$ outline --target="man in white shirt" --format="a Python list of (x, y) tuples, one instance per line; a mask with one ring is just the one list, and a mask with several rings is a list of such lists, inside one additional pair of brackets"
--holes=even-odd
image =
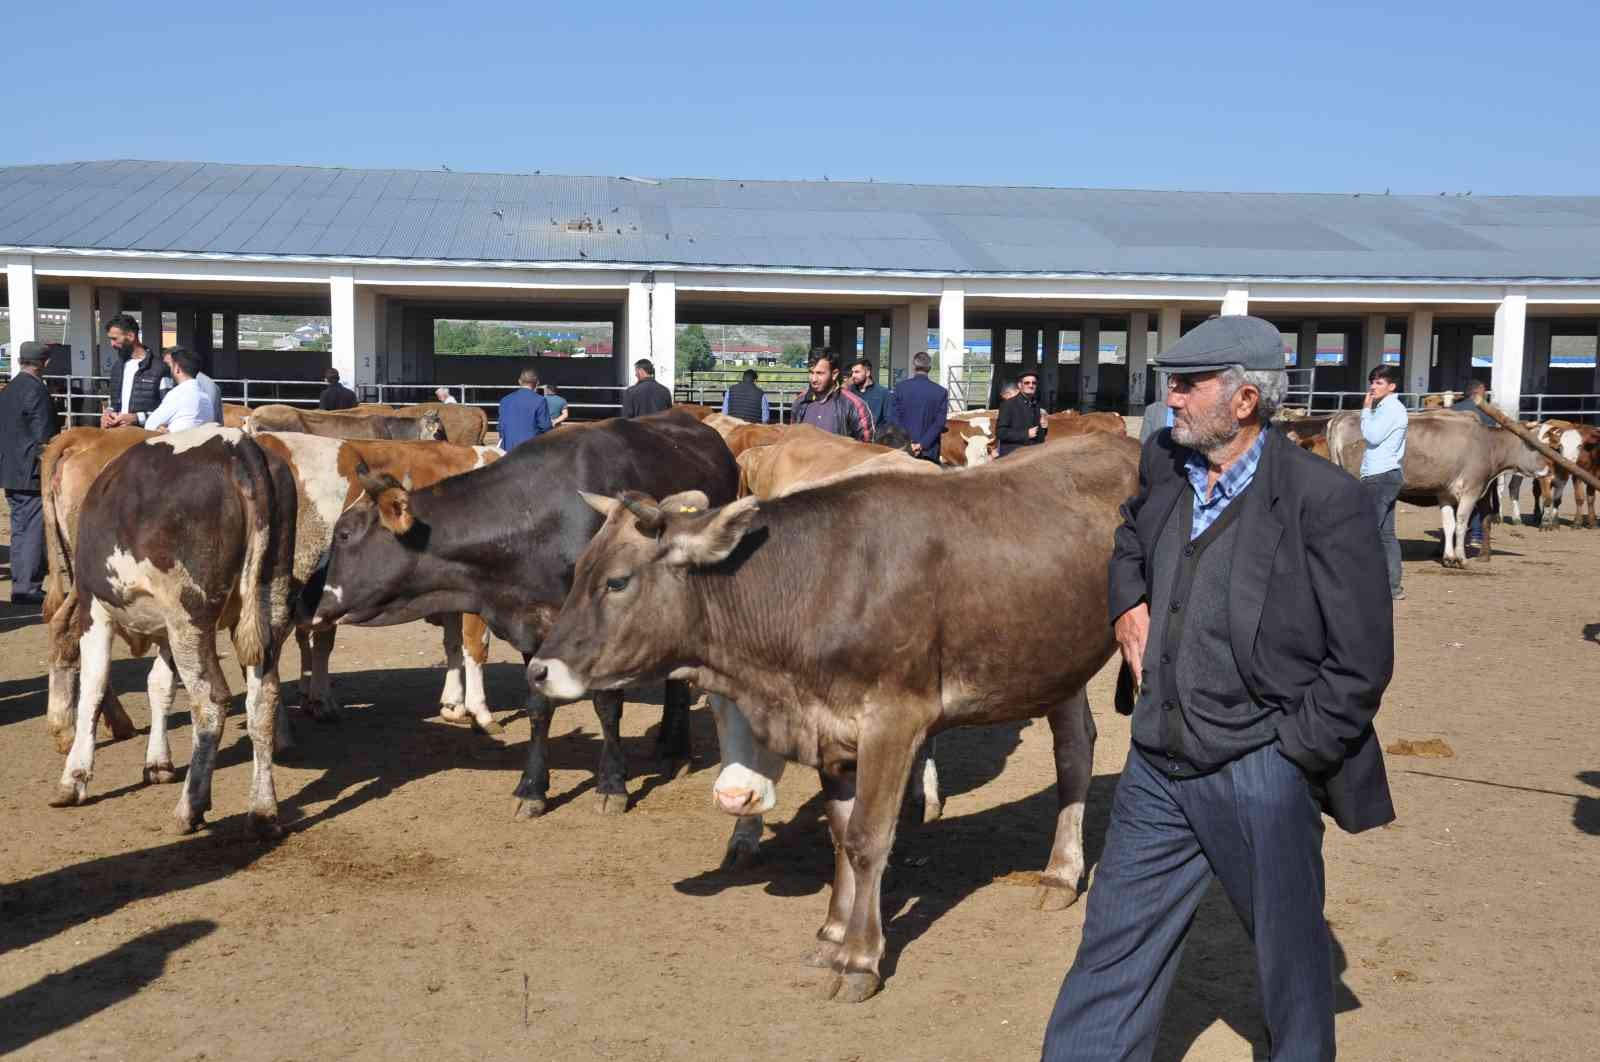
[(148, 429), (175, 432), (216, 422), (216, 412), (211, 395), (197, 381), (201, 364), (199, 355), (184, 348), (173, 348), (167, 356), (177, 383), (165, 396), (156, 410), (147, 417), (144, 426)]
[[(194, 378), (197, 385), (209, 398), (213, 412), (210, 422), (219, 426), (223, 424), (222, 407), (222, 400), (219, 387), (205, 372), (201, 371), (196, 374)], [(166, 366), (169, 375), (175, 375), (171, 348), (163, 353), (163, 362)]]

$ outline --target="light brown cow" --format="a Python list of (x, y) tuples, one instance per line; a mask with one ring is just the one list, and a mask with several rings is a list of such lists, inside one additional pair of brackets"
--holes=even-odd
[(782, 424), (763, 425), (747, 424), (741, 423), (740, 426), (723, 435), (724, 441), (736, 460), (746, 450), (753, 447), (770, 445), (778, 441), (790, 427)]
[(254, 408), (243, 429), (252, 434), (271, 431), (301, 433), (343, 439), (444, 440), (446, 435), (442, 420), (430, 411), (414, 417), (391, 415), (308, 410), (286, 405), (272, 404)]
[(752, 494), (762, 499), (770, 499), (839, 475), (898, 470), (916, 474), (939, 474), (939, 468), (887, 446), (860, 443), (848, 438), (829, 434), (809, 425), (798, 425), (787, 430), (776, 443), (744, 450), (738, 457), (740, 469), (740, 497)]
[(1126, 419), (1120, 414), (1109, 411), (1082, 413), (1074, 411), (1064, 411), (1046, 416), (1046, 445), (1064, 439), (1092, 433), (1102, 433), (1127, 436)]
[[(529, 679), (547, 696), (567, 698), (672, 673), (741, 705), (757, 738), (776, 753), (819, 769), (836, 856), (832, 897), (812, 961), (836, 972), (828, 994), (839, 1001), (862, 1001), (877, 992), (883, 948), (881, 883), (916, 751), (929, 736), (951, 727), (1048, 716), (1055, 738), (1059, 809), (1055, 839), (1036, 902), (1052, 909), (1076, 900), (1084, 869), (1082, 818), (1091, 775), (1094, 729), (1084, 690), (1115, 648), (1106, 617), (1109, 557), (1120, 505), (1137, 490), (1139, 445), (1130, 438), (1095, 433), (1052, 447), (1037, 447), (991, 467), (935, 476), (893, 475), (851, 476), (764, 502), (751, 496), (707, 512), (704, 496), (693, 491), (664, 499), (586, 497), (607, 520), (581, 557), (563, 610), (529, 667)], [(796, 578), (813, 563), (819, 544), (849, 541), (855, 563), (873, 572), (873, 593), (795, 594)], [(977, 622), (949, 623), (949, 602), (971, 596), (974, 587), (1006, 607), (984, 609)]]
[[(1559, 511), (1569, 480), (1573, 486), (1575, 499), (1574, 526), (1591, 527), (1595, 522), (1595, 492), (1560, 468), (1555, 466), (1547, 476), (1535, 482), (1536, 498), (1543, 501), (1540, 526), (1545, 531), (1559, 527)], [(1536, 429), (1541, 439), (1568, 460), (1593, 473), (1593, 450), (1600, 437), (1600, 429), (1569, 421), (1552, 419), (1544, 422)], [(1509, 488), (1514, 493), (1520, 493), (1520, 480), (1513, 476)]]
[(485, 410), (479, 407), (457, 403), (428, 402), (400, 407), (394, 410), (393, 415), (406, 418), (420, 418), (430, 414), (436, 415), (444, 429), (446, 440), (459, 445), (478, 446), (484, 443), (488, 430), (488, 418)]
[(750, 423), (741, 419), (718, 412), (713, 412), (701, 422), (717, 431), (725, 440), (738, 429), (746, 426)]
[(244, 429), (252, 410), (247, 406), (231, 403), (223, 403), (222, 407), (223, 427)]
[[(1475, 418), (1444, 409), (1409, 415), (1402, 471), (1404, 485), (1400, 498), (1412, 504), (1439, 506), (1444, 545), (1443, 564), (1447, 567), (1464, 567), (1467, 558), (1465, 539), (1472, 510), (1484, 492), (1503, 471), (1514, 470), (1529, 475), (1548, 475), (1549, 463), (1508, 429), (1487, 427)], [(1329, 453), (1348, 471), (1358, 476), (1365, 447), (1357, 411), (1335, 414), (1329, 421), (1327, 435)], [(1488, 561), (1490, 552), (1486, 538), (1483, 560)]]
[(976, 467), (993, 460), (996, 448), (996, 429), (998, 414), (991, 411), (982, 411), (958, 418), (953, 415), (948, 419), (940, 441), (940, 464), (949, 467)]

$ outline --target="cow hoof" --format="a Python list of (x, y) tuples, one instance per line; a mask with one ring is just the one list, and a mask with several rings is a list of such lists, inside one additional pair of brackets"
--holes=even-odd
[(64, 756), (70, 753), (75, 737), (73, 730), (69, 728), (53, 734), (54, 743), (59, 754)]
[(874, 996), (881, 986), (881, 981), (876, 973), (851, 971), (834, 977), (825, 990), (825, 998), (838, 1003), (860, 1003)]
[(119, 718), (105, 717), (105, 725), (113, 740), (120, 741), (130, 739), (137, 735), (137, 730), (131, 720), (124, 715)]
[(170, 763), (158, 763), (154, 764), (146, 764), (143, 769), (143, 781), (147, 784), (167, 784), (177, 781), (178, 777), (175, 767)]
[(1070, 886), (1042, 881), (1033, 898), (1032, 905), (1035, 910), (1050, 912), (1064, 910), (1072, 906), (1079, 897), (1078, 891)]
[(541, 797), (519, 799), (513, 817), (518, 820), (529, 820), (542, 817), (547, 809), (547, 800)]
[(662, 757), (662, 776), (669, 780), (675, 780), (686, 776), (693, 772), (691, 762), (687, 757)]
[(186, 812), (182, 810), (174, 811), (173, 822), (174, 831), (180, 835), (186, 835), (198, 831), (204, 824), (204, 812)]
[(80, 805), (87, 797), (87, 786), (83, 783), (64, 784), (59, 784), (54, 795), (48, 802), (50, 807), (70, 807)]
[(261, 813), (251, 812), (250, 817), (251, 828), (256, 837), (262, 840), (279, 840), (286, 834), (275, 813)]
[(721, 863), (721, 869), (727, 871), (740, 871), (752, 868), (763, 862), (763, 857), (758, 845), (749, 846), (730, 844)]
[(628, 798), (626, 793), (604, 793), (597, 796), (595, 807), (597, 813), (603, 815), (623, 815), (627, 809)]
[(943, 808), (943, 801), (924, 801), (922, 812), (922, 819), (923, 823), (931, 823), (937, 821), (942, 818)]
[(819, 940), (803, 959), (803, 964), (815, 968), (830, 969), (834, 967), (839, 945), (831, 941)]
[(463, 704), (441, 704), (438, 715), (445, 721), (456, 724), (466, 724), (470, 722), (470, 717)]
[(486, 715), (483, 720), (473, 718), (474, 728), (487, 735), (502, 735), (506, 732), (504, 726), (494, 719), (493, 715)]

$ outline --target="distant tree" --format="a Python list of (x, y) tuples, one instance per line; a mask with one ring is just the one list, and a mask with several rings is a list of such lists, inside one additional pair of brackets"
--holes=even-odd
[(577, 353), (578, 343), (571, 340), (562, 339), (551, 342), (548, 348), (551, 353), (566, 356), (570, 356)]
[(694, 324), (688, 326), (679, 333), (676, 340), (676, 366), (679, 373), (706, 371), (715, 367), (716, 360), (712, 352), (711, 344), (702, 325)]
[(795, 342), (784, 345), (780, 360), (781, 365), (792, 367), (806, 367), (809, 358), (810, 349), (806, 344)]

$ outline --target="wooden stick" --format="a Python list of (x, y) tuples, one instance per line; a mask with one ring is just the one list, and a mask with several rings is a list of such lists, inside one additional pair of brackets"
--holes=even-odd
[(1555, 465), (1586, 484), (1592, 489), (1600, 491), (1600, 478), (1565, 458), (1561, 453), (1538, 438), (1495, 406), (1475, 395), (1472, 400), (1502, 426), (1516, 433), (1523, 442), (1547, 458)]

